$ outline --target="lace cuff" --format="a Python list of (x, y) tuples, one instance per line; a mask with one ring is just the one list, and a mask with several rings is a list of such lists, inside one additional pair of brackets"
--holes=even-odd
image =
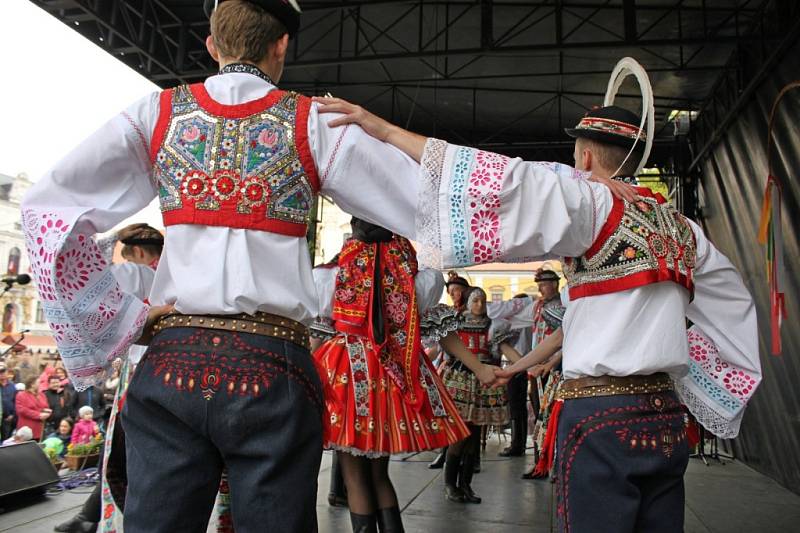
[(696, 324), (689, 329), (688, 336), (690, 354), (689, 363), (689, 373), (685, 376), (675, 380), (676, 390), (681, 400), (702, 425), (713, 434), (721, 438), (733, 438), (738, 435), (744, 408), (758, 385), (760, 377), (732, 363), (726, 361), (715, 344)]

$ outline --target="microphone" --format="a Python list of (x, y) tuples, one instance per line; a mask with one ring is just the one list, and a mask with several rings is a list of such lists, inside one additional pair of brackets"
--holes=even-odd
[(21, 274), (17, 275), (7, 276), (0, 279), (0, 282), (4, 283), (10, 286), (10, 285), (14, 284), (23, 285), (30, 283), (31, 277), (27, 274)]

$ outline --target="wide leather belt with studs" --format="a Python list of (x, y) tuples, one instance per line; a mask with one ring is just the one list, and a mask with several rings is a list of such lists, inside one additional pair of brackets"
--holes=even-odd
[(674, 390), (673, 381), (667, 373), (658, 373), (650, 375), (637, 375), (621, 377), (611, 376), (588, 377), (565, 380), (561, 385), (558, 394), (559, 399), (573, 399), (606, 396), (655, 393)]
[(167, 328), (188, 327), (213, 329), (262, 335), (288, 341), (307, 349), (310, 347), (307, 327), (300, 323), (291, 319), (267, 313), (259, 312), (254, 315), (243, 314), (231, 315), (191, 315), (174, 313), (163, 316), (154, 326), (154, 332), (157, 333)]

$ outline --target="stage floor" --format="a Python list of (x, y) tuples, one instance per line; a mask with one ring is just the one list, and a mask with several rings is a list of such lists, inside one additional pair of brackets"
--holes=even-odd
[[(553, 485), (545, 481), (529, 481), (520, 479), (518, 475), (530, 465), (533, 456), (507, 459), (497, 457), (500, 445), (492, 438), (483, 458), (483, 471), (475, 476), (473, 487), (484, 500), (481, 505), (467, 505), (448, 502), (443, 498), (441, 471), (426, 469), (432, 453), (419, 454), (404, 461), (398, 456), (391, 464), (392, 475), (400, 500), (405, 528), (408, 533), (514, 533), (549, 532), (553, 521), (552, 500)], [(770, 479), (737, 462), (727, 462), (723, 465), (713, 461), (707, 468), (699, 459), (692, 459), (686, 477), (687, 502), (685, 531), (689, 533), (744, 532), (796, 532), (800, 523), (800, 496), (781, 487)], [(29, 533), (43, 533), (52, 531), (53, 526), (72, 516), (82, 504), (88, 488), (59, 495), (40, 498), (23, 506), (9, 507), (0, 517), (0, 532)], [(325, 452), (319, 478), (317, 511), (321, 533), (346, 533), (351, 531), (347, 509), (328, 507), (327, 496), (331, 454)]]

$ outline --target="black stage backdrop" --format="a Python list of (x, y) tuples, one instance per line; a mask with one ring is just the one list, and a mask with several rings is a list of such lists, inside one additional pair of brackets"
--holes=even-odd
[(800, 493), (800, 327), (800, 284), (797, 277), (799, 252), (798, 225), (800, 217), (800, 88), (783, 97), (775, 123), (775, 144), (772, 156), (774, 173), (783, 181), (783, 232), (787, 273), (786, 304), (789, 317), (782, 326), (783, 355), (776, 357), (770, 354), (769, 294), (767, 285), (764, 248), (757, 243), (759, 217), (767, 173), (766, 140), (770, 110), (777, 94), (784, 85), (800, 78), (800, 43), (796, 42), (768, 76), (702, 164), (703, 175), (699, 193), (703, 227), (712, 241), (739, 269), (756, 302), (760, 334), (760, 348), (764, 379), (746, 410), (741, 432), (734, 445), (738, 458), (795, 492)]

